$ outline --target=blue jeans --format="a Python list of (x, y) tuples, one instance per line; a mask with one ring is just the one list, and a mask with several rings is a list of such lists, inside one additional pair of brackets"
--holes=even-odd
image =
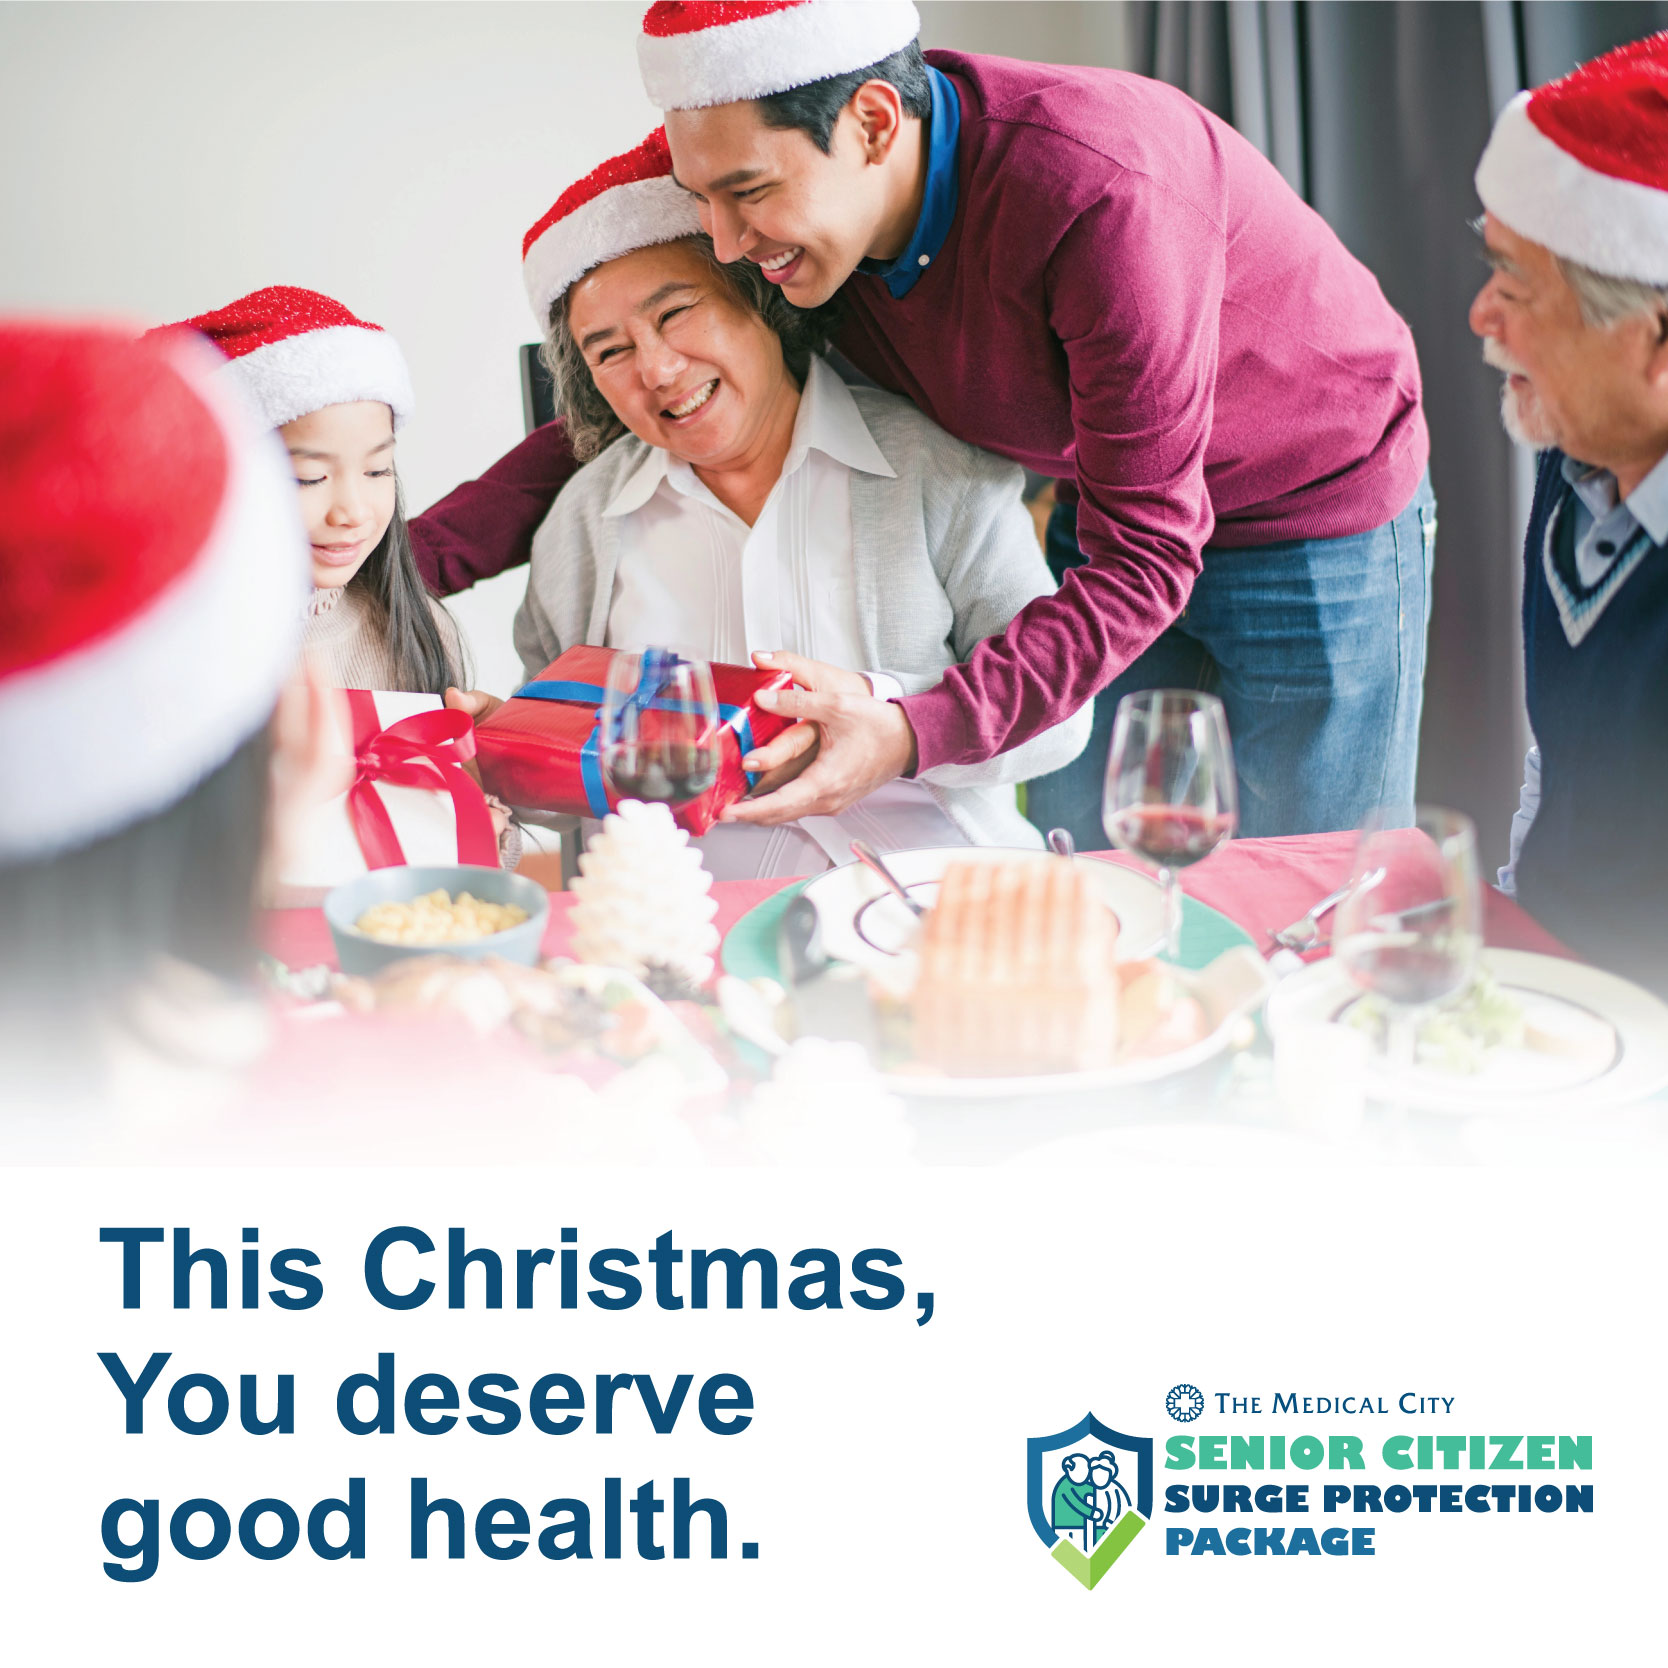
[[(1102, 786), (1115, 711), (1123, 694), (1157, 688), (1194, 688), (1217, 693), (1225, 704), (1238, 775), (1241, 835), (1288, 835), (1354, 828), (1379, 804), (1405, 823), (1412, 820), (1436, 511), (1427, 473), (1408, 507), (1393, 520), (1365, 534), (1234, 549), (1206, 548), (1202, 573), (1180, 618), (1096, 697), (1092, 739), (1076, 761), (1027, 785), (1027, 816), (1041, 830), (1064, 825), (1084, 850), (1108, 847), (1100, 816)], [(1048, 557), (1056, 576), (1082, 561), (1075, 539), (1076, 506), (1056, 505), (1048, 526)]]

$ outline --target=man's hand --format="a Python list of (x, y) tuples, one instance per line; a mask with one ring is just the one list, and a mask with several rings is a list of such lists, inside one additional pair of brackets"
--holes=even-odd
[[(733, 804), (722, 813), (721, 821), (779, 825), (809, 815), (834, 814), (916, 766), (916, 740), (900, 705), (865, 694), (791, 689), (761, 692), (758, 703), (765, 709), (821, 729), (821, 741), (813, 762), (778, 790)], [(778, 656), (775, 663), (785, 665), (790, 657)], [(863, 683), (857, 674), (844, 674)]]
[[(744, 769), (760, 777), (752, 790), (755, 799), (768, 795), (798, 777), (817, 757), (822, 736), (814, 724), (803, 722), (794, 725), (743, 759)], [(786, 671), (804, 688), (818, 693), (868, 695), (871, 686), (861, 674), (784, 651), (774, 652), (756, 651), (752, 659), (764, 671)]]

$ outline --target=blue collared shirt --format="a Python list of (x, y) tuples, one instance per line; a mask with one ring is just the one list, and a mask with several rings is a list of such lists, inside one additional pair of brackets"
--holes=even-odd
[(931, 89), (931, 107), (927, 138), (928, 150), (927, 175), (923, 206), (914, 232), (905, 250), (890, 262), (865, 259), (858, 263), (858, 271), (881, 278), (894, 298), (906, 296), (942, 247), (955, 217), (959, 191), (957, 156), (960, 122), (959, 98), (952, 83), (930, 64), (927, 68)]
[(1619, 498), (1614, 474), (1567, 457), (1562, 462), (1562, 474), (1573, 490), (1576, 501), (1570, 508), (1577, 573), (1583, 587), (1590, 589), (1599, 584), (1642, 527), (1655, 545), (1668, 544), (1668, 456), (1663, 457), (1625, 499)]

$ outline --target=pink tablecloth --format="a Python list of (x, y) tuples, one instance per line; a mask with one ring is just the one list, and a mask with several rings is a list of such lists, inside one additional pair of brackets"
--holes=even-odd
[[(1347, 880), (1356, 837), (1351, 832), (1308, 836), (1237, 840), (1186, 876), (1185, 891), (1242, 925), (1264, 952), (1270, 948), (1269, 933), (1298, 919), (1312, 903)], [(335, 962), (333, 944), (321, 910), (267, 910), (260, 921), (262, 946), (287, 966), (300, 967)], [(1570, 954), (1511, 901), (1489, 887), (1485, 895), (1485, 935), (1490, 945), (1557, 955)], [(769, 880), (715, 883), (713, 895), (718, 905), (716, 924), (722, 934), (754, 906), (789, 882)], [(552, 893), (550, 919), (543, 946), (545, 955), (567, 954), (571, 943), (569, 913), (576, 899), (569, 893)]]

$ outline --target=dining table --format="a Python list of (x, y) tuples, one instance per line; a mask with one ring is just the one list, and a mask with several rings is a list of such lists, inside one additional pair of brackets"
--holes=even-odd
[[(1300, 919), (1317, 901), (1348, 881), (1358, 838), (1352, 831), (1297, 836), (1237, 839), (1182, 875), (1184, 893), (1240, 926), (1264, 954), (1274, 949), (1272, 933)], [(261, 945), (273, 958), (293, 968), (335, 964), (334, 944), (320, 908), (264, 911), (258, 928)], [(1565, 956), (1571, 953), (1498, 889), (1484, 887), (1484, 938), (1491, 947)], [(525, 860), (521, 870), (551, 888), (550, 913), (541, 952), (547, 957), (570, 955), (573, 935), (571, 915), (577, 896), (562, 889), (556, 858), (542, 854)], [(790, 878), (714, 882), (715, 925), (722, 938), (751, 910), (797, 881)], [(1121, 853), (1082, 853), (1085, 859), (1142, 867)]]
[[(1117, 1091), (954, 1102), (917, 1098), (906, 1102), (916, 1158), (944, 1163), (1100, 1163), (1136, 1154), (1160, 1163), (1251, 1165), (1495, 1162), (1501, 1155), (1488, 1121), (1409, 1117), (1375, 1107), (1370, 1117), (1328, 1130), (1296, 1126), (1275, 1093), (1272, 1048), (1259, 1028), (1255, 1041), (1227, 1051), (1195, 1069)], [(1250, 942), (1265, 956), (1276, 955), (1275, 935), (1349, 880), (1358, 842), (1354, 832), (1235, 840), (1185, 873), (1184, 952), (1191, 918), (1198, 946)], [(754, 975), (775, 939), (768, 904), (804, 878), (714, 882), (715, 926), (722, 937), (752, 917), (737, 941), (736, 969)], [(332, 939), (320, 908), (263, 911), (257, 929), (262, 948), (291, 970), (336, 965)], [(1483, 936), (1490, 948), (1576, 958), (1497, 888), (1483, 888)], [(520, 867), (550, 891), (550, 912), (541, 950), (547, 959), (572, 955), (574, 893), (563, 889), (557, 858), (536, 853)], [(1621, 1127), (1622, 1144), (1647, 1159), (1668, 1156), (1668, 1133), (1660, 1105)], [(1520, 1153), (1532, 1120), (1520, 1120), (1508, 1134), (1505, 1162), (1545, 1160), (1532, 1145)], [(1121, 853), (1081, 853), (1082, 860), (1142, 866)], [(1314, 962), (1329, 954), (1324, 922), (1319, 941), (1303, 960)], [(1576, 1132), (1583, 1141), (1602, 1127), (1588, 1124)], [(759, 1055), (756, 1075), (768, 1076), (769, 1062)], [(1287, 951), (1273, 965), (1295, 966)]]

